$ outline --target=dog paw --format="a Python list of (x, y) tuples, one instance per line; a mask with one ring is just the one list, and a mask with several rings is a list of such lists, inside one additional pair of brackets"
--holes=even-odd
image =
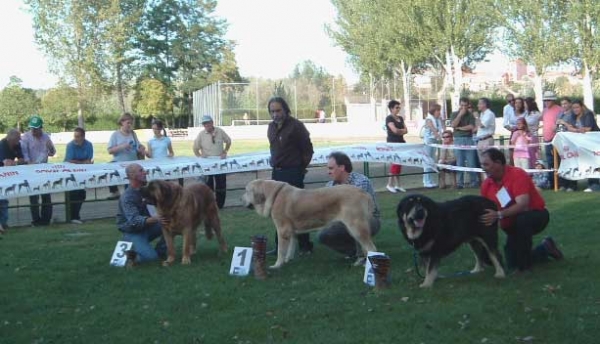
[(504, 272), (503, 271), (501, 272), (496, 272), (494, 276), (496, 278), (505, 278), (506, 276)]
[(433, 283), (430, 283), (424, 282), (418, 287), (423, 288), (431, 288), (433, 285)]
[(168, 259), (164, 261), (163, 260), (162, 266), (163, 266), (167, 267), (172, 265), (174, 261), (175, 260)]
[(274, 264), (276, 265), (269, 266), (269, 269), (276, 270), (274, 269), (279, 269), (281, 266), (281, 264), (277, 265), (279, 264)]
[(183, 257), (181, 262), (183, 266), (184, 265), (190, 265), (191, 263), (191, 259), (188, 257)]
[(469, 272), (472, 274), (483, 272), (485, 270), (482, 268), (476, 268), (474, 269), (473, 269)]

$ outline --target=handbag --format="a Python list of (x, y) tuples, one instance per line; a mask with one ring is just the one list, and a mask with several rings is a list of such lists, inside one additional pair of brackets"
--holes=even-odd
[[(143, 160), (146, 158), (145, 154), (138, 151), (136, 151), (138, 161), (139, 160)], [(135, 132), (136, 131), (132, 131), (132, 134), (136, 143), (136, 147), (140, 147), (140, 145), (141, 145)]]

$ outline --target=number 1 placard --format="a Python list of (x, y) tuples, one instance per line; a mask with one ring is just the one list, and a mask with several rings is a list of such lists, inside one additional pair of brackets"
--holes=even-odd
[(230, 270), (229, 274), (236, 276), (245, 276), (249, 274), (252, 260), (253, 251), (251, 247), (235, 247), (233, 254)]
[(126, 251), (131, 249), (133, 244), (131, 243), (133, 242), (122, 241), (118, 241), (117, 243), (110, 262), (110, 265), (114, 266), (123, 267), (125, 266), (127, 260)]

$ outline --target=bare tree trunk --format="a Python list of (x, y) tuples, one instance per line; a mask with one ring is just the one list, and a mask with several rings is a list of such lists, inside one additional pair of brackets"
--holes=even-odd
[(453, 82), (452, 101), (452, 109), (458, 109), (460, 96), (461, 96), (461, 92), (463, 87), (462, 69), (463, 59), (459, 58), (455, 53), (453, 45), (451, 48), (451, 58), (453, 65), (453, 74), (454, 78)]
[(122, 70), (121, 63), (117, 61), (116, 68), (116, 84), (117, 96), (120, 108), (121, 108), (122, 114), (126, 112), (124, 96), (123, 84), (122, 75)]
[(594, 100), (592, 86), (592, 80), (590, 72), (589, 67), (585, 59), (583, 62), (583, 90), (584, 102), (587, 108), (591, 110), (595, 113), (594, 110)]
[(85, 128), (84, 120), (83, 115), (83, 102), (81, 98), (82, 97), (79, 97), (78, 102), (78, 126), (81, 128)]
[(540, 106), (538, 107), (542, 107), (543, 101), (542, 102), (543, 96), (543, 82), (541, 73), (538, 73), (538, 69), (536, 66), (535, 71), (536, 69), (536, 74), (534, 78), (533, 77), (534, 87), (534, 91), (536, 102)]
[(405, 119), (413, 120), (412, 116), (410, 98), (410, 89), (411, 71), (412, 65), (406, 65), (403, 60), (400, 65), (403, 88), (404, 107)]

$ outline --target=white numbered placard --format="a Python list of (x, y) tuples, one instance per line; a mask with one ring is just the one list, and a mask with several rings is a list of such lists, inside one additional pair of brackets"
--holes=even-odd
[[(375, 278), (373, 269), (369, 259), (366, 259), (365, 266), (365, 268), (363, 280), (364, 283), (370, 286), (375, 286)], [(367, 255), (367, 257), (373, 256), (376, 255), (382, 255), (386, 254), (382, 252), (377, 252), (369, 251)]]
[(118, 241), (117, 243), (110, 262), (110, 265), (114, 266), (123, 267), (125, 266), (127, 260), (126, 251), (131, 249), (133, 244), (132, 242), (122, 241)]
[(234, 250), (230, 269), (229, 274), (235, 276), (247, 276), (250, 271), (253, 251), (251, 247), (235, 247)]

